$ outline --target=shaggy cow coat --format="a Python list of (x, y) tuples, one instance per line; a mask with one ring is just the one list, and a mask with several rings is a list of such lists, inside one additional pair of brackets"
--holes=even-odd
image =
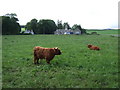
[(97, 46), (91, 45), (89, 43), (88, 48), (91, 50), (99, 50), (101, 49)]
[(39, 59), (46, 59), (46, 61), (49, 65), (50, 63), (50, 62), (54, 57), (56, 55), (60, 55), (61, 53), (61, 52), (57, 47), (55, 48), (44, 48), (39, 46), (35, 46), (37, 47), (34, 47), (34, 64), (38, 64)]

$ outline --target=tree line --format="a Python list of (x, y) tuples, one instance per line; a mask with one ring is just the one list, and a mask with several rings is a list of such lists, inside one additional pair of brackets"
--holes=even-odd
[[(68, 22), (62, 23), (63, 22), (58, 20), (57, 23), (57, 25), (53, 20), (49, 19), (42, 19), (38, 21), (37, 19), (32, 19), (31, 21), (27, 22), (27, 24), (25, 26), (26, 29), (29, 30), (34, 30), (32, 31), (36, 34), (53, 34), (55, 30), (56, 31), (58, 29), (65, 29), (65, 28), (74, 30), (78, 29), (81, 30), (82, 35), (84, 33), (86, 33), (86, 30), (81, 27), (81, 25), (74, 24), (71, 28), (70, 25), (69, 26)], [(21, 30), (20, 24), (17, 22), (19, 21), (16, 14), (14, 13), (10, 13), (12, 14), (7, 14), (3, 16), (0, 16), (1, 19), (2, 17), (2, 35), (13, 35), (20, 34)]]
[(28, 30), (34, 30), (32, 31), (36, 34), (53, 34), (54, 32), (57, 28), (57, 27), (54, 21), (49, 19), (43, 19), (38, 21), (37, 19), (33, 19), (25, 25), (25, 28)]
[(47, 19), (43, 19), (38, 21), (37, 19), (33, 19), (25, 25), (25, 28), (29, 30), (34, 30), (32, 31), (36, 34), (53, 34), (55, 30), (56, 32), (56, 29), (65, 29), (65, 28), (74, 30), (78, 29), (81, 30), (82, 35), (84, 33), (86, 33), (86, 30), (81, 27), (81, 25), (74, 24), (71, 28), (70, 25), (69, 26), (68, 22), (66, 22), (62, 24), (62, 23), (63, 22), (58, 20), (56, 25), (55, 23), (53, 20)]
[(15, 16), (18, 16), (14, 13), (10, 13), (12, 14), (7, 14), (3, 16), (0, 16), (1, 19), (2, 17), (2, 35), (15, 35), (20, 33), (21, 29), (20, 24), (17, 22), (19, 21), (17, 17)]

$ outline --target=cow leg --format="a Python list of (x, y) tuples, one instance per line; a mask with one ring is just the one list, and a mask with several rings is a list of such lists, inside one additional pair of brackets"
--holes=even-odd
[(37, 59), (37, 64), (39, 64), (39, 59)]
[(34, 64), (38, 64), (38, 62), (39, 58), (35, 57), (34, 58)]
[(50, 60), (46, 60), (47, 63), (50, 64)]

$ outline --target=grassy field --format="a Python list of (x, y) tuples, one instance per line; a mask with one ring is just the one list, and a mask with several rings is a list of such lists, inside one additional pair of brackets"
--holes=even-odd
[[(117, 37), (113, 37), (106, 35), (10, 35), (6, 36), (1, 37), (3, 41), (2, 62), (2, 70), (3, 88), (105, 88), (105, 87), (109, 88), (113, 88), (118, 87), (118, 39)], [(53, 47), (58, 47), (62, 50), (62, 55), (57, 56), (52, 60), (50, 65), (47, 64), (45, 60), (44, 59), (40, 65), (34, 65), (33, 62), (33, 48), (34, 46)], [(93, 44), (98, 46), (102, 48), (100, 51), (96, 51), (90, 50), (87, 48), (87, 44)]]
[(2, 35), (0, 35), (0, 89), (2, 89)]
[[(118, 34), (118, 30), (116, 29), (112, 29), (114, 30), (87, 30), (87, 33), (96, 32), (99, 34), (108, 34), (109, 35), (110, 34), (115, 35), (113, 34)], [(119, 32), (119, 34), (120, 34), (120, 33)]]

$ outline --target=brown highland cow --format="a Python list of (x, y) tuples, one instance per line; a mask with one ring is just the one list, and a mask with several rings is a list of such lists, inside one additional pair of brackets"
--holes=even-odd
[(38, 64), (39, 59), (46, 59), (46, 61), (49, 65), (50, 63), (50, 62), (54, 57), (56, 55), (61, 55), (61, 51), (56, 47), (57, 48), (44, 48), (39, 46), (35, 46), (37, 47), (34, 47), (34, 64)]

